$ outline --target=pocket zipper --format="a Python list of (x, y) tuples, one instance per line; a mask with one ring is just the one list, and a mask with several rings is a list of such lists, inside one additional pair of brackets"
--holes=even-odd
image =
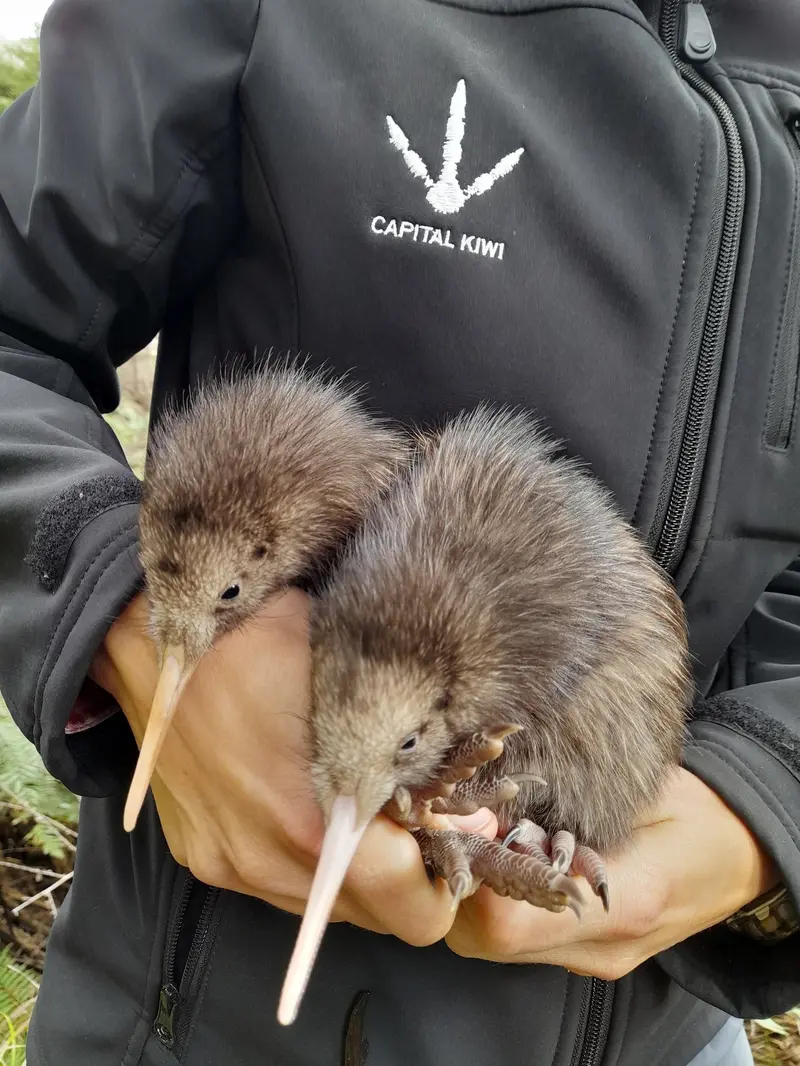
[(710, 23), (701, 3), (682, 4), (680, 0), (665, 0), (660, 27), (661, 36), (676, 68), (685, 82), (703, 98), (716, 115), (722, 129), (727, 155), (727, 178), (719, 247), (704, 325), (686, 412), (683, 433), (667, 458), (667, 470), (675, 471), (667, 489), (664, 509), (659, 508), (659, 518), (650, 533), (650, 544), (657, 562), (669, 573), (674, 574), (685, 550), (699, 493), (711, 427), (715, 398), (720, 375), (738, 259), (745, 200), (745, 168), (741, 140), (734, 116), (724, 99), (680, 53), (701, 62), (713, 57), (715, 46)]
[(779, 450), (786, 450), (791, 440), (796, 414), (798, 375), (800, 360), (800, 269), (800, 115), (795, 115), (789, 122), (789, 135), (794, 143), (790, 145), (795, 164), (795, 196), (793, 248), (786, 293), (786, 303), (770, 389), (763, 439), (765, 446)]
[[(153, 1027), (154, 1033), (163, 1046), (178, 1056), (188, 1025), (188, 1013), (184, 1010), (192, 988), (193, 980), (200, 967), (211, 939), (210, 935), (215, 906), (221, 890), (204, 885), (187, 872), (178, 904), (168, 926), (158, 1010)], [(192, 896), (197, 891), (203, 893), (203, 901), (199, 919), (193, 935), (189, 952), (181, 974), (176, 974), (176, 958), (177, 950)]]

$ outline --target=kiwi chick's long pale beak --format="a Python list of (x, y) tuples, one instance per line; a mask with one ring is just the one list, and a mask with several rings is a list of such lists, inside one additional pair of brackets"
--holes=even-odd
[(185, 665), (184, 649), (177, 645), (166, 647), (163, 657), (163, 663), (143, 741), (125, 806), (123, 824), (126, 831), (131, 832), (135, 826), (149, 786), (162, 747), (181, 695), (195, 668), (195, 664)]
[(357, 805), (355, 796), (339, 795), (334, 802), (308, 901), (294, 949), (283, 984), (277, 1015), (280, 1025), (291, 1025), (295, 1020), (332, 910), (352, 859), (369, 822), (357, 824)]

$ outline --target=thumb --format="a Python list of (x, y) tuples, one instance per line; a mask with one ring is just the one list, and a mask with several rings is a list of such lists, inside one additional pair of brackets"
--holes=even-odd
[(497, 836), (498, 830), (498, 823), (495, 814), (487, 808), (482, 808), (472, 814), (464, 816), (451, 815), (447, 816), (447, 820), (453, 828), (469, 832), (477, 833), (491, 840)]

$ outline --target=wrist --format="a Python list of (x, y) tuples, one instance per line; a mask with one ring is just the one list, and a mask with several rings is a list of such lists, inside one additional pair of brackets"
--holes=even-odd
[(716, 858), (716, 877), (708, 882), (708, 891), (703, 894), (708, 906), (706, 913), (707, 927), (723, 922), (779, 883), (780, 875), (775, 863), (750, 828), (716, 791), (696, 775), (684, 770), (689, 786), (684, 793), (684, 817), (690, 822), (704, 825), (705, 831), (698, 842), (699, 846), (711, 848)]
[(746, 824), (730, 808), (726, 808), (731, 820), (731, 837), (730, 854), (732, 858), (731, 868), (732, 876), (729, 882), (729, 890), (725, 895), (725, 906), (722, 920), (726, 920), (749, 906), (755, 901), (773, 893), (780, 885), (780, 873), (772, 858)]
[(753, 939), (771, 942), (779, 941), (800, 931), (800, 914), (792, 901), (786, 888), (779, 882), (775, 887), (761, 895), (737, 911), (726, 920), (726, 925), (734, 932), (745, 935)]
[(743, 821), (731, 812), (741, 828), (742, 850), (745, 874), (738, 886), (738, 899), (733, 908), (728, 910), (723, 919), (726, 926), (734, 932), (765, 941), (774, 941), (782, 939), (796, 931), (800, 926), (800, 920), (785, 887), (781, 882), (780, 873), (775, 863)]

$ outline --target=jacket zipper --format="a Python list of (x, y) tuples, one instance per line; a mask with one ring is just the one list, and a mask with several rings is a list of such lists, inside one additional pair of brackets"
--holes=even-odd
[[(163, 1046), (178, 1056), (181, 1043), (188, 1027), (188, 1017), (183, 1009), (186, 1004), (194, 977), (205, 954), (209, 939), (215, 905), (219, 895), (219, 890), (202, 884), (191, 875), (187, 874), (178, 904), (168, 927), (158, 1010), (153, 1027), (156, 1036)], [(202, 908), (182, 974), (176, 974), (176, 953), (192, 895), (197, 891), (204, 893)]]
[(581, 1005), (578, 1029), (582, 1034), (582, 1039), (576, 1044), (571, 1061), (569, 1066), (598, 1066), (607, 1040), (613, 1006), (614, 990), (613, 983), (590, 977), (585, 984)]
[(791, 439), (796, 413), (798, 374), (800, 359), (800, 338), (797, 324), (800, 317), (800, 115), (795, 115), (788, 124), (795, 167), (795, 196), (794, 243), (786, 294), (787, 305), (784, 310), (784, 316), (770, 389), (766, 421), (764, 431), (764, 445), (781, 450), (787, 449)]
[[(685, 549), (699, 493), (711, 427), (714, 403), (720, 375), (737, 265), (744, 210), (745, 172), (741, 140), (734, 116), (722, 96), (678, 52), (679, 15), (685, 7), (683, 52), (701, 59), (712, 58), (714, 51), (713, 33), (701, 3), (682, 4), (681, 0), (664, 0), (660, 33), (676, 68), (686, 83), (704, 98), (716, 115), (722, 129), (727, 153), (727, 184), (718, 253), (694, 375), (690, 390), (683, 434), (667, 461), (667, 469), (674, 472), (660, 526), (651, 532), (651, 544), (656, 561), (669, 573), (674, 574)], [(705, 35), (708, 44), (703, 55), (702, 40)]]

